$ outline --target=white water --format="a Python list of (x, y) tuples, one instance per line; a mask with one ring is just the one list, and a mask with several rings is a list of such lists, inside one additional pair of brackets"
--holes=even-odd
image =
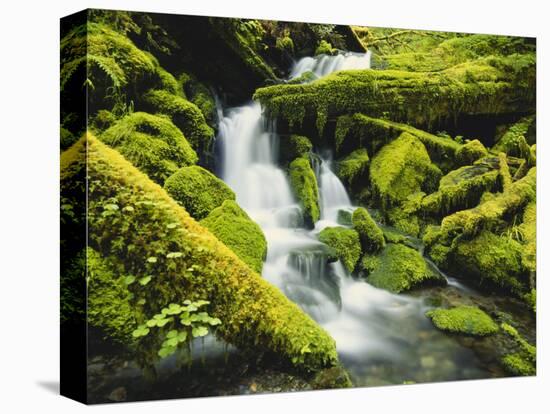
[[(418, 332), (432, 327), (423, 315), (425, 309), (419, 299), (391, 294), (351, 277), (340, 262), (327, 263), (327, 247), (316, 239), (318, 232), (325, 227), (337, 225), (338, 210), (354, 210), (343, 184), (331, 170), (330, 158), (324, 159), (316, 166), (321, 202), (321, 219), (311, 231), (301, 226), (299, 205), (294, 198), (286, 173), (277, 165), (279, 137), (263, 117), (259, 103), (250, 103), (244, 106), (228, 110), (221, 119), (217, 144), (221, 146), (223, 168), (221, 177), (236, 193), (238, 202), (261, 227), (267, 239), (268, 252), (261, 276), (275, 285), (324, 327), (336, 341), (339, 354), (351, 364), (367, 364), (371, 361), (390, 361), (399, 365), (404, 357), (418, 352)], [(297, 77), (308, 70), (322, 77), (335, 70), (369, 68), (371, 55), (346, 54), (333, 57), (302, 58), (293, 68), (290, 77)]]

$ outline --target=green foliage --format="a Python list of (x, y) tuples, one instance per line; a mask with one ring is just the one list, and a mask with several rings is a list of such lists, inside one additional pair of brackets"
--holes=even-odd
[(180, 167), (195, 164), (197, 160), (197, 155), (178, 128), (167, 118), (162, 116), (157, 116), (142, 112), (136, 112), (123, 118), (110, 128), (105, 131), (100, 137), (102, 141), (116, 149), (137, 167), (149, 175), (149, 177), (158, 183), (162, 183)]
[(492, 148), (496, 152), (504, 152), (508, 155), (526, 159), (531, 165), (534, 165), (535, 161), (528, 143), (526, 139), (527, 133), (534, 121), (534, 116), (529, 116), (522, 119), (510, 127)]
[(204, 219), (212, 211), (216, 208), (222, 205), (225, 200), (235, 200), (235, 194), (225, 183), (207, 170), (199, 166), (191, 166), (181, 168), (167, 179), (164, 185), (165, 190), (181, 205), (182, 205), (191, 216), (198, 220)]
[(424, 145), (414, 136), (404, 132), (400, 137), (383, 147), (374, 157), (370, 166), (370, 177), (374, 192), (383, 210), (406, 200), (409, 195), (422, 191), (428, 191), (433, 188), (438, 181), (441, 174), (440, 170), (432, 163)]
[(528, 343), (518, 332), (514, 327), (504, 322), (501, 327), (504, 332), (514, 340), (517, 351), (506, 355), (502, 358), (502, 362), (507, 371), (515, 375), (528, 376), (532, 376), (536, 375), (536, 347)]
[(200, 82), (193, 76), (183, 72), (178, 79), (179, 88), (185, 93), (185, 97), (199, 108), (203, 115), (208, 125), (214, 128), (216, 126), (217, 114), (215, 99), (211, 91), (207, 86)]
[(203, 151), (210, 148), (210, 144), (214, 137), (214, 131), (207, 124), (203, 114), (196, 105), (182, 97), (173, 94), (164, 90), (149, 90), (143, 98), (145, 102), (151, 110), (150, 112), (156, 112), (167, 115), (171, 118), (174, 123), (183, 133), (195, 151)]
[(315, 119), (319, 131), (323, 131), (327, 119), (341, 115), (363, 112), (375, 117), (380, 117), (386, 112), (391, 113), (392, 120), (410, 123), (416, 126), (429, 126), (437, 122), (454, 119), (461, 114), (495, 115), (517, 112), (534, 111), (535, 95), (535, 54), (525, 54), (485, 58), (455, 66), (440, 72), (431, 73), (409, 72), (390, 70), (365, 70), (340, 71), (308, 84), (271, 86), (258, 89), (253, 97), (260, 102), (270, 116), (284, 119), (291, 125), (300, 124), (307, 115)]
[(325, 40), (321, 40), (318, 45), (315, 51), (315, 56), (323, 54), (326, 55), (334, 55), (338, 53), (337, 49), (333, 48), (333, 47), (330, 43)]
[(239, 206), (236, 202), (231, 199), (226, 199), (222, 205), (212, 210), (208, 216), (199, 223), (207, 228), (221, 241), (227, 246), (255, 271), (261, 275), (263, 265), (267, 252), (267, 243), (264, 235), (261, 229)]
[(294, 54), (294, 43), (292, 39), (292, 38), (287, 35), (287, 36), (277, 38), (276, 41), (275, 47), (280, 50), (286, 52), (290, 54)]
[(445, 309), (437, 309), (426, 312), (426, 316), (431, 319), (434, 325), (439, 329), (453, 333), (475, 336), (486, 336), (494, 334), (498, 332), (499, 328), (492, 318), (480, 309), (473, 306), (460, 306), (455, 308)]
[[(211, 302), (208, 314), (223, 321), (216, 331), (217, 336), (245, 351), (258, 353), (267, 352), (303, 371), (316, 370), (335, 365), (338, 361), (334, 340), (276, 288), (265, 281), (206, 229), (191, 218), (163, 189), (134, 167), (117, 152), (91, 136), (86, 136), (61, 155), (61, 188), (67, 204), (78, 206), (83, 198), (85, 187), (74, 187), (74, 180), (86, 171), (89, 178), (88, 199), (89, 245), (117, 271), (110, 274), (115, 278), (134, 276), (136, 281), (126, 286), (132, 294), (129, 299), (136, 321), (123, 327), (131, 332), (127, 337), (121, 333), (128, 343), (133, 343), (132, 332), (168, 305), (182, 303), (183, 298), (207, 300)], [(147, 346), (143, 345), (135, 349), (145, 363), (156, 360), (160, 342)], [(153, 276), (145, 286), (138, 281), (147, 276)]]
[(291, 162), (289, 166), (289, 171), (290, 181), (294, 194), (299, 201), (304, 215), (304, 221), (309, 227), (313, 227), (314, 223), (319, 220), (320, 216), (319, 197), (317, 181), (314, 171), (311, 167), (309, 159), (305, 157), (300, 157)]
[(488, 151), (485, 147), (479, 140), (475, 139), (468, 142), (460, 147), (456, 153), (456, 161), (461, 165), (468, 165), (472, 164), (476, 161), (488, 155)]
[(375, 256), (366, 254), (362, 257), (361, 268), (367, 276), (367, 282), (376, 287), (384, 289), (394, 293), (398, 293), (409, 290), (422, 284), (444, 284), (445, 280), (439, 275), (433, 272), (429, 267), (419, 252), (402, 244), (397, 244), (389, 243), (382, 250), (380, 254)]
[(377, 252), (385, 246), (384, 234), (371, 217), (368, 211), (364, 207), (359, 207), (353, 212), (352, 219), (352, 225), (359, 235), (361, 242), (363, 252)]
[(186, 298), (181, 305), (173, 303), (164, 308), (158, 313), (144, 323), (138, 326), (132, 333), (132, 337), (142, 341), (149, 336), (164, 339), (160, 348), (157, 353), (159, 357), (165, 358), (175, 353), (181, 346), (186, 345), (189, 352), (190, 350), (190, 342), (193, 338), (204, 337), (209, 333), (209, 327), (219, 326), (222, 323), (220, 319), (210, 316), (206, 311), (199, 312), (200, 308), (211, 303), (205, 300), (192, 301)]
[(338, 257), (342, 262), (345, 267), (350, 273), (354, 271), (361, 254), (361, 245), (359, 235), (356, 230), (340, 227), (327, 227), (320, 232), (318, 237), (321, 242), (326, 244), (333, 249)]
[(362, 148), (354, 151), (338, 163), (337, 175), (343, 182), (349, 186), (360, 183), (367, 176), (370, 159), (366, 149)]
[(77, 137), (73, 135), (70, 131), (62, 127), (60, 129), (60, 150), (64, 150), (68, 148), (77, 141)]

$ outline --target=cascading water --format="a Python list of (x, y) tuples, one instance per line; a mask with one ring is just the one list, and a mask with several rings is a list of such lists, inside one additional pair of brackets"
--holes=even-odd
[[(331, 169), (330, 157), (317, 159), (316, 171), (321, 199), (321, 219), (311, 231), (303, 228), (299, 204), (295, 201), (286, 173), (277, 165), (279, 140), (274, 129), (263, 116), (260, 104), (253, 102), (244, 106), (227, 110), (225, 116), (220, 117), (219, 133), (217, 139), (222, 159), (221, 177), (236, 192), (238, 204), (261, 226), (268, 243), (268, 252), (261, 276), (275, 285), (326, 329), (336, 341), (341, 360), (352, 374), (357, 385), (367, 385), (373, 371), (387, 370), (383, 377), (390, 380), (401, 381), (405, 378), (421, 381), (457, 379), (462, 377), (462, 373), (433, 374), (423, 379), (418, 376), (419, 361), (438, 353), (452, 354), (462, 365), (472, 369), (468, 374), (469, 378), (483, 375), (465, 362), (473, 359), (469, 352), (433, 328), (424, 315), (425, 307), (419, 299), (389, 293), (352, 278), (340, 262), (329, 263), (328, 247), (317, 240), (317, 232), (328, 226), (337, 226), (339, 210), (354, 211), (350, 199), (343, 185)], [(318, 78), (340, 69), (364, 69), (370, 67), (369, 53), (304, 58), (295, 64), (291, 72), (291, 79), (311, 70)], [(421, 341), (419, 334), (437, 339)]]

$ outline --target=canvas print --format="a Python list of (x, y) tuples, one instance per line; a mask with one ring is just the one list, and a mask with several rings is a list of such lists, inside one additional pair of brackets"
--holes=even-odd
[(510, 36), (121, 11), (86, 10), (61, 20), (61, 393), (85, 403), (254, 394), (536, 375), (536, 39)]

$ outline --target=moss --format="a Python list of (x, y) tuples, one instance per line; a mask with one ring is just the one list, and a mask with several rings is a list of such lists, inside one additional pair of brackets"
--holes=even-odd
[(393, 120), (424, 127), (444, 121), (454, 119), (461, 114), (494, 115), (534, 111), (535, 95), (535, 54), (527, 54), (485, 58), (455, 66), (440, 72), (424, 73), (387, 70), (360, 70), (340, 71), (308, 84), (296, 85), (278, 85), (258, 89), (253, 98), (259, 100), (270, 116), (283, 118), (291, 125), (300, 124), (306, 115), (315, 119), (319, 131), (323, 130), (327, 119), (341, 115), (363, 112), (375, 117), (380, 117), (385, 113), (391, 113)]
[(183, 73), (178, 79), (179, 88), (184, 92), (186, 98), (200, 109), (208, 125), (214, 128), (216, 127), (217, 117), (217, 112), (215, 99), (209, 88), (204, 84), (198, 81), (195, 77), (185, 73)]
[(167, 115), (171, 118), (174, 123), (183, 133), (193, 148), (198, 152), (202, 152), (210, 148), (214, 135), (214, 131), (208, 125), (201, 111), (196, 105), (181, 97), (164, 90), (151, 90), (147, 92), (143, 98), (150, 112), (155, 112)]
[(229, 199), (224, 201), (222, 205), (214, 209), (210, 213), (205, 219), (201, 220), (200, 224), (207, 228), (221, 241), (232, 250), (247, 264), (256, 272), (261, 274), (263, 265), (267, 252), (267, 243), (264, 235), (261, 229), (239, 206), (235, 201)]
[(445, 280), (439, 275), (433, 272), (418, 251), (415, 250), (402, 244), (396, 244), (388, 243), (378, 256), (365, 255), (362, 260), (361, 266), (367, 275), (367, 282), (376, 287), (384, 289), (394, 293), (398, 293), (409, 290), (422, 284), (444, 284)]
[(361, 242), (363, 252), (377, 252), (385, 246), (384, 234), (371, 217), (369, 213), (365, 208), (359, 207), (353, 212), (352, 219), (352, 225), (359, 235)]
[(294, 54), (294, 43), (291, 37), (287, 35), (287, 36), (278, 37), (276, 40), (275, 47), (281, 51), (284, 51), (292, 55)]
[(524, 158), (530, 162), (530, 165), (534, 165), (534, 160), (532, 159), (530, 147), (526, 139), (527, 134), (529, 129), (534, 122), (534, 116), (530, 116), (523, 118), (509, 128), (493, 147), (493, 151), (498, 152), (504, 152), (508, 155)]
[(372, 186), (381, 206), (384, 211), (390, 206), (398, 204), (414, 193), (433, 188), (439, 180), (441, 172), (431, 161), (425, 147), (417, 138), (410, 134), (402, 133), (399, 138), (386, 145), (375, 155), (370, 166), (370, 175)]
[(317, 179), (308, 159), (304, 157), (300, 157), (290, 163), (289, 168), (290, 181), (294, 194), (299, 201), (303, 212), (306, 225), (312, 227), (315, 222), (319, 220), (320, 216), (319, 197)]
[(481, 283), (519, 293), (523, 291), (526, 277), (521, 261), (523, 248), (517, 241), (503, 236), (498, 236), (491, 232), (484, 230), (472, 240), (457, 239), (453, 253), (452, 263), (465, 275), (472, 277)]
[[(78, 186), (82, 193), (75, 192), (73, 180), (84, 171), (88, 172), (89, 191), (88, 196), (89, 244), (102, 258), (115, 266), (117, 273), (110, 276), (133, 275), (138, 280), (147, 275), (153, 276), (148, 284), (132, 283), (127, 288), (132, 294), (130, 301), (139, 322), (146, 320), (170, 303), (180, 303), (185, 298), (210, 300), (207, 312), (223, 321), (216, 331), (217, 336), (245, 351), (270, 353), (283, 362), (291, 364), (299, 370), (317, 370), (336, 365), (338, 361), (334, 341), (328, 334), (277, 289), (264, 280), (205, 228), (193, 220), (163, 189), (134, 167), (117, 152), (88, 135), (62, 154), (61, 188), (63, 196), (76, 205), (83, 199), (85, 188)], [(156, 343), (148, 349), (146, 343), (140, 342), (137, 352), (154, 354), (158, 347)], [(172, 251), (181, 253), (178, 257), (168, 256)], [(130, 343), (135, 343), (134, 338), (124, 338)], [(134, 324), (124, 329), (136, 329)]]
[(195, 164), (198, 158), (195, 152), (191, 147), (179, 129), (167, 118), (140, 112), (136, 112), (123, 118), (110, 128), (105, 131), (100, 137), (102, 141), (116, 149), (137, 167), (146, 173), (157, 183), (162, 183), (180, 167)]
[(503, 191), (509, 190), (512, 183), (512, 178), (508, 164), (507, 157), (505, 153), (501, 152), (498, 157), (499, 159), (499, 177), (502, 185)]
[(315, 51), (315, 56), (323, 54), (328, 55), (334, 55), (338, 53), (337, 49), (333, 48), (333, 47), (330, 43), (325, 40), (321, 40), (318, 45)]
[(289, 136), (284, 136), (280, 138), (280, 150), (279, 157), (282, 163), (286, 164), (293, 160), (297, 158), (303, 157), (304, 158), (309, 157), (313, 147), (311, 141), (307, 137), (293, 134)]
[(461, 165), (468, 165), (472, 164), (476, 161), (488, 155), (488, 151), (482, 143), (478, 140), (474, 139), (461, 146), (456, 153), (456, 161)]
[(165, 183), (164, 187), (168, 194), (182, 206), (183, 206), (192, 217), (198, 220), (204, 219), (215, 209), (221, 206), (225, 200), (235, 200), (235, 194), (224, 182), (207, 170), (199, 166), (188, 166), (180, 169), (168, 178)]
[(183, 96), (181, 86), (174, 76), (169, 72), (160, 66), (158, 66), (156, 70), (158, 76), (160, 80), (159, 84), (161, 89), (170, 93), (174, 95)]
[(374, 154), (380, 147), (396, 139), (404, 132), (406, 132), (416, 137), (423, 143), (431, 158), (436, 162), (442, 165), (448, 164), (454, 162), (455, 154), (460, 147), (460, 144), (448, 137), (434, 135), (406, 124), (399, 123), (383, 119), (379, 119), (358, 113), (351, 116), (343, 115), (338, 118), (335, 133), (335, 146), (338, 151), (341, 147), (352, 148), (360, 148), (367, 147)]
[(528, 376), (536, 375), (536, 347), (528, 343), (518, 332), (514, 327), (504, 322), (501, 327), (506, 334), (511, 337), (515, 344), (516, 352), (505, 355), (502, 359), (503, 366), (511, 373), (515, 375)]
[(421, 209), (424, 214), (433, 215), (441, 217), (458, 211), (474, 207), (479, 203), (482, 195), (486, 191), (495, 191), (498, 187), (499, 172), (482, 165), (475, 165), (473, 166), (465, 166), (452, 171), (448, 174), (441, 178), (438, 191), (427, 196), (422, 200)]
[(533, 312), (536, 313), (537, 304), (536, 301), (537, 297), (536, 293), (536, 289), (531, 289), (531, 291), (527, 293), (523, 296), (523, 298), (526, 303)]
[(405, 233), (414, 237), (418, 237), (424, 225), (424, 222), (420, 213), (419, 215), (422, 200), (426, 197), (424, 192), (417, 192), (409, 195), (406, 198), (401, 204), (386, 211), (386, 218), (388, 222), (400, 231)]
[(64, 150), (68, 148), (77, 141), (77, 138), (68, 130), (62, 127), (60, 129), (60, 150)]
[(124, 275), (118, 267), (89, 247), (86, 251), (87, 275), (87, 320), (90, 325), (101, 329), (105, 336), (119, 342), (126, 343), (131, 336), (133, 329), (136, 325), (138, 315), (134, 308), (134, 304), (131, 298), (131, 292), (125, 278), (132, 275)]
[(350, 273), (354, 271), (361, 254), (361, 245), (359, 235), (356, 230), (340, 227), (327, 227), (320, 232), (318, 237), (321, 242), (326, 244), (334, 250), (345, 267)]
[(339, 365), (334, 367), (328, 368), (317, 373), (314, 378), (310, 382), (313, 389), (317, 389), (319, 390), (326, 389), (347, 388), (351, 388), (353, 385), (349, 375), (343, 367)]
[(485, 202), (472, 209), (460, 211), (446, 217), (442, 221), (442, 235), (445, 240), (450, 240), (460, 234), (468, 238), (472, 237), (479, 233), (483, 228), (490, 229), (496, 228), (501, 224), (502, 220), (512, 216), (520, 211), (531, 201), (535, 199), (536, 191), (536, 171), (533, 167), (525, 177), (511, 184), (508, 190)]
[(526, 207), (523, 214), (523, 221), (519, 228), (522, 236), (522, 240), (525, 247), (522, 252), (522, 265), (531, 272), (536, 272), (536, 202), (532, 201)]
[(110, 111), (101, 109), (91, 119), (89, 123), (89, 128), (93, 130), (96, 133), (101, 133), (103, 132), (112, 126), (117, 122), (117, 117)]
[(455, 308), (445, 309), (437, 309), (426, 312), (426, 316), (430, 319), (437, 328), (449, 332), (475, 336), (486, 336), (494, 334), (499, 331), (499, 327), (492, 319), (492, 318), (480, 309), (472, 306), (460, 306)]
[(363, 148), (354, 151), (342, 160), (338, 162), (337, 174), (340, 179), (349, 186), (356, 184), (360, 184), (367, 176), (370, 159), (367, 150)]

